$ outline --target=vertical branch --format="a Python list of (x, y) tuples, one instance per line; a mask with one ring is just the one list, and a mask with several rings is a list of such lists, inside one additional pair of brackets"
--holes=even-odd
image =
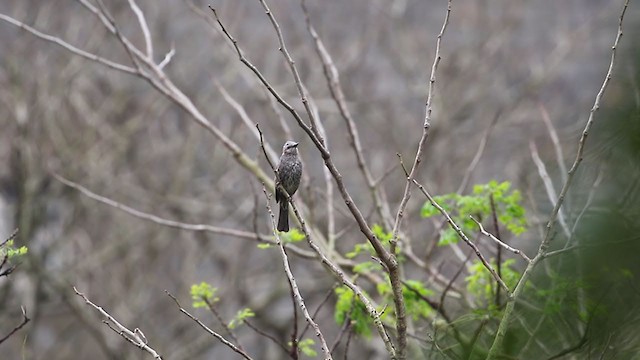
[(562, 147), (556, 130), (551, 121), (549, 114), (544, 105), (540, 102), (539, 107), (543, 121), (548, 131), (553, 144), (556, 155), (556, 160), (558, 164), (562, 178), (562, 182), (566, 181), (567, 173)]
[(267, 209), (271, 219), (273, 233), (280, 250), (284, 268), (295, 299), (303, 313), (307, 321), (315, 331), (317, 337), (320, 339), (322, 351), (324, 354), (326, 360), (332, 359), (331, 354), (323, 335), (318, 326), (309, 313), (302, 297), (299, 291), (297, 284), (289, 266), (288, 257), (277, 230), (276, 229), (276, 223), (274, 215), (269, 204), (270, 198), (264, 186), (263, 191), (267, 199)]
[[(436, 78), (436, 71), (441, 60), (440, 53), (441, 41), (449, 22), (449, 18), (451, 11), (451, 0), (447, 0), (447, 8), (441, 30), (437, 37), (436, 43), (435, 56), (431, 71), (426, 104), (425, 117), (423, 125), (423, 130), (414, 161), (405, 186), (404, 193), (399, 206), (393, 228), (390, 249), (390, 254), (395, 254), (396, 250), (398, 234), (402, 218), (410, 197), (411, 188), (418, 166), (422, 160), (422, 156), (426, 142), (428, 137), (431, 124), (431, 118), (434, 89)], [(400, 308), (396, 303), (396, 310), (398, 338), (398, 358), (403, 359), (405, 355), (407, 336), (407, 324), (405, 311), (403, 302)], [(395, 285), (393, 276), (391, 276), (392, 285), (394, 293), (394, 298), (400, 298), (395, 301), (403, 301), (402, 285), (399, 280), (400, 275), (398, 272)], [(390, 275), (394, 275), (393, 274), (390, 268)]]
[[(539, 175), (542, 180), (549, 199), (550, 203), (557, 203), (558, 200), (555, 189), (550, 176), (547, 171), (544, 163), (540, 157), (536, 146), (534, 142), (530, 140), (530, 152), (533, 160), (538, 170)], [(559, 209), (557, 217), (561, 227), (566, 237), (569, 238), (570, 234), (569, 228), (566, 222), (563, 209)]]
[(551, 240), (554, 226), (557, 220), (558, 214), (568, 190), (575, 175), (577, 169), (582, 161), (584, 149), (589, 132), (595, 120), (595, 113), (599, 110), (601, 100), (612, 76), (613, 69), (615, 62), (617, 48), (623, 34), (622, 27), (625, 14), (629, 4), (629, 0), (625, 0), (619, 19), (617, 33), (611, 51), (611, 60), (604, 80), (601, 87), (596, 96), (586, 124), (579, 141), (575, 159), (569, 171), (557, 201), (551, 213), (545, 229), (544, 237), (539, 247), (537, 254), (527, 266), (514, 290), (512, 296), (508, 301), (493, 342), (489, 351), (487, 358), (489, 360), (498, 358), (502, 350), (504, 338), (506, 334), (508, 326), (511, 320), (516, 301), (522, 292), (533, 270), (540, 261), (546, 256), (548, 247)]
[[(493, 194), (490, 194), (490, 203), (495, 234), (498, 239), (502, 239), (500, 232), (499, 224), (498, 222), (497, 211)], [(502, 248), (498, 242), (496, 248), (497, 255), (496, 256), (496, 261), (497, 271), (498, 277), (502, 278), (501, 264), (502, 262)], [(501, 287), (497, 286), (496, 291), (495, 303), (498, 308), (500, 307), (500, 288)]]
[(128, 0), (129, 5), (131, 9), (135, 14), (137, 18), (141, 28), (145, 41), (146, 51), (146, 55), (149, 60), (153, 61), (153, 46), (151, 36), (148, 25), (143, 12), (134, 0)]
[(437, 37), (436, 44), (435, 55), (431, 70), (425, 110), (425, 116), (423, 126), (423, 131), (412, 167), (407, 178), (403, 196), (397, 212), (393, 230), (391, 243), (392, 249), (392, 254), (396, 243), (400, 225), (406, 207), (411, 194), (412, 182), (415, 176), (417, 168), (421, 161), (423, 152), (428, 137), (431, 124), (431, 119), (434, 91), (435, 93), (436, 72), (441, 59), (440, 53), (441, 41), (448, 24), (451, 11), (451, 0), (447, 1), (447, 8), (441, 30)]

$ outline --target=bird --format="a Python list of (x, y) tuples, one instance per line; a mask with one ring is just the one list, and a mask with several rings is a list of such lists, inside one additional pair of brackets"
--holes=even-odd
[(298, 147), (299, 143), (294, 141), (286, 141), (283, 147), (283, 151), (279, 161), (276, 178), (276, 201), (279, 205), (279, 217), (277, 227), (278, 231), (289, 232), (288, 209), (289, 201), (282, 191), (281, 186), (290, 197), (296, 192), (300, 184), (302, 172), (302, 163), (299, 156)]

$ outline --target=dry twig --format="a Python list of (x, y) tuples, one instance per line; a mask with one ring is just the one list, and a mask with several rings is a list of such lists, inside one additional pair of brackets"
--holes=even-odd
[(73, 288), (74, 292), (80, 297), (89, 305), (100, 312), (107, 320), (102, 321), (109, 326), (113, 330), (120, 334), (124, 339), (152, 355), (156, 359), (162, 360), (162, 358), (155, 350), (148, 345), (146, 339), (135, 332), (130, 330), (121, 324), (112, 316), (101, 307), (90, 301), (84, 294), (80, 292), (74, 287)]

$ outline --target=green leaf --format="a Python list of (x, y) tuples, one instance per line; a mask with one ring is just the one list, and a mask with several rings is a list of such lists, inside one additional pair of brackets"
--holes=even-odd
[(207, 307), (207, 303), (212, 304), (220, 300), (215, 295), (218, 289), (205, 282), (201, 282), (200, 284), (192, 284), (190, 292), (193, 302), (192, 306), (195, 308)]
[(281, 238), (284, 243), (292, 243), (299, 242), (305, 239), (305, 235), (297, 229), (292, 229), (288, 232), (281, 232), (280, 235)]
[(354, 258), (363, 252), (368, 252), (366, 253), (374, 254), (374, 250), (368, 241), (367, 243), (360, 244), (356, 244), (351, 252), (348, 252), (348, 253), (344, 255), (348, 258)]
[[(474, 260), (470, 268), (470, 275), (465, 278), (467, 285), (467, 291), (475, 297), (479, 306), (487, 306), (493, 303), (495, 287), (497, 286), (495, 279), (480, 260)], [(515, 259), (506, 259), (501, 266), (501, 273), (502, 279), (511, 290), (515, 287), (521, 276), (519, 272), (512, 267), (515, 263)], [(497, 267), (495, 259), (491, 259), (490, 263), (493, 269), (497, 269)]]
[(406, 280), (403, 289), (403, 296), (405, 299), (407, 314), (415, 320), (422, 318), (427, 318), (432, 314), (433, 310), (425, 298), (434, 294), (431, 290), (425, 288), (422, 282), (414, 280)]
[(335, 292), (338, 298), (335, 307), (334, 318), (337, 324), (342, 325), (348, 319), (352, 322), (354, 333), (367, 337), (371, 337), (371, 326), (373, 322), (364, 305), (355, 295), (352, 290), (344, 286), (336, 288)]
[(315, 343), (316, 342), (312, 339), (308, 338), (302, 340), (298, 342), (298, 345), (303, 354), (309, 357), (315, 357), (317, 356), (317, 352), (314, 347)]
[(353, 271), (356, 273), (368, 273), (374, 270), (378, 270), (382, 268), (379, 264), (372, 261), (365, 261), (367, 262), (360, 263), (353, 267)]
[(229, 326), (229, 328), (233, 329), (240, 325), (240, 324), (244, 323), (244, 320), (248, 318), (255, 317), (255, 313), (249, 308), (245, 308), (237, 312), (235, 317), (231, 321), (228, 326)]
[(3, 257), (6, 255), (10, 260), (14, 258), (18, 258), (28, 253), (28, 248), (25, 246), (20, 246), (22, 247), (16, 249), (14, 246), (14, 241), (15, 240), (11, 239), (4, 244), (4, 246), (0, 247), (0, 256)]
[(274, 245), (267, 243), (261, 243), (256, 246), (260, 249), (267, 249), (272, 247)]
[(17, 249), (12, 248), (8, 248), (7, 254), (9, 259), (11, 259), (15, 257), (19, 257), (24, 255), (27, 254), (28, 250), (29, 249), (25, 246), (23, 246)]
[[(444, 208), (456, 224), (460, 226), (462, 231), (468, 234), (479, 232), (477, 226), (470, 218), (471, 215), (477, 219), (488, 219), (493, 215), (490, 199), (493, 196), (499, 224), (517, 236), (525, 232), (527, 224), (525, 210), (521, 203), (521, 193), (516, 190), (510, 191), (511, 184), (507, 181), (499, 183), (494, 179), (485, 184), (474, 185), (472, 195), (462, 196), (454, 193), (433, 197)], [(449, 227), (441, 233), (438, 245), (442, 246), (458, 242), (457, 234)], [(436, 208), (429, 202), (425, 202), (421, 210), (421, 216), (430, 217), (439, 214)]]
[(459, 242), (459, 238), (457, 234), (453, 229), (449, 228), (446, 228), (448, 229), (442, 231), (441, 236), (438, 242), (438, 246), (443, 246), (448, 245)]
[(378, 224), (374, 224), (372, 227), (372, 231), (376, 237), (384, 243), (389, 243), (392, 238), (393, 233), (389, 232), (385, 232), (384, 228)]

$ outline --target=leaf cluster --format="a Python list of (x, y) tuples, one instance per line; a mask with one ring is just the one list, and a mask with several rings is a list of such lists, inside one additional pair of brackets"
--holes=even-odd
[[(510, 190), (511, 184), (507, 181), (499, 183), (495, 179), (485, 184), (474, 185), (472, 195), (462, 195), (455, 193), (435, 196), (434, 200), (450, 214), (455, 223), (459, 225), (464, 233), (477, 230), (477, 226), (470, 216), (480, 220), (492, 216), (491, 197), (493, 197), (498, 222), (516, 236), (526, 231), (526, 224), (525, 210), (521, 203), (521, 193), (517, 190)], [(449, 228), (442, 231), (438, 244), (442, 246), (458, 242), (459, 238), (453, 229)], [(421, 217), (428, 218), (441, 214), (428, 200), (421, 209)]]

